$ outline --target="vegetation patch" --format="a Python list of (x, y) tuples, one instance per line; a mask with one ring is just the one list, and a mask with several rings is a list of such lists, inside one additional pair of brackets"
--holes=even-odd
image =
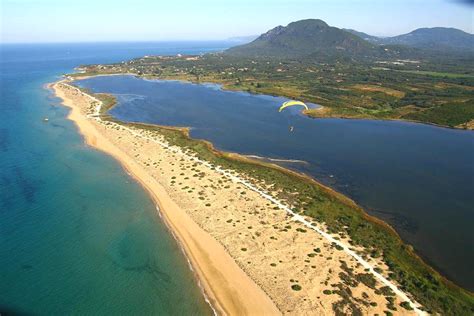
[(299, 291), (303, 288), (298, 284), (294, 284), (291, 286), (292, 290), (297, 291)]
[(474, 119), (474, 99), (469, 99), (471, 100), (465, 102), (451, 103), (446, 104), (435, 107), (406, 114), (403, 118), (417, 121), (434, 123), (440, 125), (454, 127)]

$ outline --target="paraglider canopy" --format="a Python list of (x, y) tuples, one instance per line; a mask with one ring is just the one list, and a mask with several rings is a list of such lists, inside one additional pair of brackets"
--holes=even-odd
[(297, 105), (302, 106), (307, 110), (308, 110), (308, 106), (304, 103), (300, 101), (292, 100), (291, 100), (283, 103), (281, 107), (279, 108), (279, 112), (280, 112), (284, 109), (288, 107)]

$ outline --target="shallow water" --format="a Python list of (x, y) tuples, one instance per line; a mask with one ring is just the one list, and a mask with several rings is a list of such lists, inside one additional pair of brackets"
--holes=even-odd
[[(47, 315), (85, 314), (136, 315), (152, 314), (163, 315), (211, 314), (210, 308), (204, 300), (196, 281), (181, 250), (158, 216), (153, 202), (141, 187), (131, 179), (115, 160), (86, 146), (73, 123), (66, 119), (67, 110), (43, 85), (58, 79), (60, 74), (73, 71), (73, 67), (86, 63), (110, 63), (150, 54), (199, 53), (224, 47), (225, 43), (113, 43), (106, 44), (4, 45), (0, 45), (0, 273), (0, 313)], [(50, 122), (42, 122), (46, 116)]]
[[(118, 104), (110, 113), (119, 120), (191, 127), (191, 137), (212, 141), (218, 149), (272, 158), (302, 160), (308, 163), (281, 163), (288, 167), (308, 174), (354, 199), (372, 214), (389, 222), (399, 233), (405, 241), (409, 243), (431, 264), (455, 282), (469, 289), (474, 290), (474, 234), (472, 228), (474, 217), (474, 132), (443, 128), (421, 124), (391, 121), (328, 119), (312, 119), (301, 115), (297, 106), (278, 114), (277, 108), (287, 99), (220, 90), (217, 85), (199, 85), (173, 81), (158, 81), (138, 79), (132, 76), (100, 77), (83, 80), (80, 84), (97, 92), (109, 92), (117, 96)], [(288, 129), (294, 127), (293, 133)]]

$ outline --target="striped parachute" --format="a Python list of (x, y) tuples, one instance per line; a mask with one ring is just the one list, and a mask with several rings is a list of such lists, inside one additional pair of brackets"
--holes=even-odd
[(279, 113), (280, 112), (286, 108), (291, 106), (295, 106), (297, 105), (302, 106), (307, 110), (308, 110), (308, 106), (304, 103), (300, 101), (292, 100), (291, 100), (283, 103), (279, 109)]

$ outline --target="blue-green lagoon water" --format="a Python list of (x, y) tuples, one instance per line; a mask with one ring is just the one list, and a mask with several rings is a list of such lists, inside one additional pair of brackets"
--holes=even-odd
[[(111, 43), (95, 44), (0, 45), (0, 313), (47, 315), (87, 314), (102, 315), (211, 315), (211, 310), (204, 298), (180, 248), (158, 216), (153, 202), (143, 189), (131, 179), (114, 159), (85, 145), (74, 124), (66, 119), (67, 111), (44, 85), (57, 80), (61, 74), (70, 72), (80, 64), (117, 62), (144, 55), (159, 54), (198, 53), (225, 48), (227, 43)], [(46, 116), (50, 122), (42, 122)]]
[[(370, 213), (390, 223), (399, 233), (404, 240), (412, 245), (422, 257), (453, 281), (474, 291), (474, 233), (472, 229), (474, 218), (474, 132), (436, 127), (428, 125), (393, 121), (326, 119), (312, 119), (302, 115), (297, 107), (278, 113), (278, 108), (286, 99), (238, 92), (224, 91), (212, 84), (201, 85), (172, 81), (162, 81), (138, 79), (132, 76), (94, 77), (78, 83), (96, 92), (114, 93), (119, 103), (109, 112), (119, 120), (191, 127), (191, 137), (210, 140), (217, 148), (227, 151), (272, 158), (301, 160), (307, 163), (292, 163), (285, 166), (307, 174), (349, 196), (365, 208)], [(290, 126), (294, 126), (293, 132), (288, 131)]]

